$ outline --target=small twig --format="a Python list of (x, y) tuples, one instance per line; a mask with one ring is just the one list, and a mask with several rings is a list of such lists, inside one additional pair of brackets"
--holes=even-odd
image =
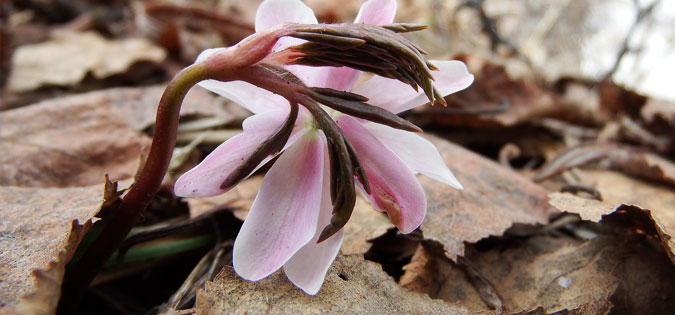
[(464, 257), (459, 256), (457, 260), (457, 265), (462, 268), (469, 281), (475, 288), (480, 297), (489, 308), (493, 310), (506, 311), (501, 297), (496, 289), (479, 270), (473, 263)]
[(588, 186), (577, 184), (565, 184), (560, 190), (560, 192), (567, 192), (575, 194), (579, 192), (584, 192), (590, 195), (596, 199), (596, 200), (601, 201), (603, 200), (600, 192), (596, 189)]

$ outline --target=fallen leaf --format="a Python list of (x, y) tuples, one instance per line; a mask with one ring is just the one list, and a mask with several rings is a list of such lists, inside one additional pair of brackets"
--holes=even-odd
[(329, 270), (320, 292), (315, 296), (307, 295), (292, 285), (281, 270), (267, 278), (256, 282), (247, 281), (238, 277), (231, 267), (225, 267), (213, 282), (207, 282), (204, 289), (198, 292), (196, 305), (196, 311), (200, 314), (241, 314), (245, 313), (304, 314), (348, 313), (363, 314), (467, 314), (467, 309), (461, 306), (432, 299), (421, 294), (411, 293), (394, 282), (377, 264), (364, 260), (361, 255), (340, 255)]
[(577, 213), (584, 219), (597, 222), (605, 216), (618, 211), (626, 211), (626, 209), (642, 213), (650, 223), (644, 223), (637, 226), (642, 230), (653, 230), (654, 237), (658, 239), (673, 263), (675, 263), (675, 217), (675, 192), (662, 187), (631, 178), (622, 174), (609, 171), (590, 170), (578, 171), (581, 176), (582, 180), (595, 186), (601, 193), (604, 201), (590, 200), (569, 194), (554, 193), (550, 195), (550, 204), (563, 212)]
[[(144, 88), (117, 88), (54, 99), (0, 113), (0, 152), (7, 152), (0, 156), (0, 186), (5, 185), (44, 187), (84, 186), (102, 182), (104, 174), (108, 173), (115, 180), (131, 177), (138, 167), (141, 149), (149, 145), (149, 138), (138, 133), (154, 123), (157, 105), (163, 91), (163, 85)], [(200, 88), (195, 88), (187, 95), (181, 112), (182, 116), (195, 115), (216, 117), (224, 124), (243, 119), (249, 115), (247, 111), (223, 100)]]
[(464, 186), (464, 190), (457, 190), (425, 177), (419, 179), (425, 190), (428, 202), (426, 218), (421, 226), (425, 239), (437, 241), (444, 245), (448, 256), (453, 259), (464, 254), (464, 242), (472, 243), (492, 235), (501, 235), (504, 231), (515, 223), (546, 223), (549, 215), (556, 211), (547, 205), (547, 190), (519, 174), (496, 163), (454, 144), (433, 136), (425, 136), (436, 146), (446, 163)]
[[(158, 103), (166, 86), (161, 85), (139, 88), (116, 88), (85, 94), (95, 98), (99, 98), (132, 129), (138, 131), (143, 130), (154, 124)], [(194, 87), (187, 94), (181, 108), (181, 116), (195, 116), (214, 117), (218, 118), (225, 124), (240, 121), (251, 115), (246, 109), (208, 91), (200, 87)]]
[(341, 249), (341, 253), (345, 255), (356, 254), (364, 254), (371, 248), (372, 244), (370, 241), (386, 233), (388, 229), (393, 228), (393, 226), (385, 214), (376, 210), (368, 200), (360, 194), (357, 197), (356, 204), (352, 216), (345, 227), (344, 239)]
[(190, 211), (190, 217), (194, 218), (214, 210), (225, 206), (233, 208), (235, 217), (243, 221), (246, 217), (261, 184), (263, 176), (254, 176), (243, 181), (225, 193), (217, 196), (201, 198), (183, 198), (188, 204)]
[[(54, 312), (60, 295), (60, 286), (65, 270), (65, 265), (71, 258), (84, 235), (91, 225), (91, 221), (100, 209), (103, 193), (103, 184), (86, 187), (64, 188), (0, 187), (0, 263), (0, 304), (9, 313), (11, 308), (19, 307), (26, 311), (30, 309), (32, 314), (49, 314)], [(19, 300), (27, 295), (34, 298), (27, 297), (26, 304)], [(27, 313), (22, 311), (17, 311), (18, 315)]]
[[(525, 239), (495, 240), (487, 248), (475, 249), (467, 258), (503, 302), (504, 310), (509, 313), (534, 312), (541, 308), (541, 314), (570, 311), (574, 314), (603, 314), (612, 309), (618, 313), (635, 313), (660, 314), (672, 309), (675, 295), (675, 283), (671, 276), (675, 269), (664, 253), (646, 243), (644, 235), (632, 233), (630, 229), (619, 229), (615, 221), (624, 214), (618, 213), (608, 217), (602, 226), (615, 228), (586, 241), (572, 238), (563, 234), (554, 235), (538, 234)], [(401, 281), (401, 285), (415, 292), (427, 293), (433, 298), (439, 298), (452, 303), (460, 303), (472, 312), (485, 312), (490, 309), (482, 300), (475, 283), (468, 278), (465, 268), (453, 262), (431, 245), (422, 247), (413, 257)]]
[(85, 186), (103, 182), (103, 174), (109, 174), (115, 180), (130, 178), (138, 167), (141, 149), (149, 144), (149, 139), (128, 127), (124, 120), (106, 105), (109, 98), (100, 92), (79, 95), (46, 101), (29, 106), (7, 111), (0, 113), (0, 153), (0, 186), (49, 187)]
[(147, 61), (155, 63), (161, 62), (166, 56), (165, 51), (142, 38), (133, 38), (121, 40), (108, 40), (94, 32), (80, 32), (54, 32), (53, 38), (46, 42), (32, 45), (26, 45), (18, 47), (12, 57), (12, 69), (8, 81), (8, 90), (12, 92), (26, 92), (44, 86), (74, 86), (83, 80), (88, 73), (92, 73), (95, 78), (101, 79), (125, 72), (132, 64), (142, 61)]

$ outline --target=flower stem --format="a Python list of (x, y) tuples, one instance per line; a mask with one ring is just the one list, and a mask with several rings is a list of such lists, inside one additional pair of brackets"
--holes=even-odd
[(153, 139), (148, 158), (137, 180), (124, 197), (119, 207), (107, 223), (99, 236), (87, 250), (73, 268), (66, 272), (62, 289), (62, 297), (59, 304), (58, 313), (71, 313), (75, 310), (86, 290), (100, 268), (117, 249), (125, 237), (137, 222), (159, 189), (169, 164), (176, 141), (179, 113), (182, 102), (189, 89), (199, 82), (207, 78), (208, 72), (206, 67), (201, 64), (194, 64), (180, 71), (167, 87), (162, 96), (158, 107)]

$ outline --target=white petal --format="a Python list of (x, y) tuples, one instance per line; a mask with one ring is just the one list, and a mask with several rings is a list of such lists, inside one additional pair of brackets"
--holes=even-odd
[[(267, 111), (283, 109), (288, 107), (288, 101), (282, 97), (278, 95), (243, 81), (237, 81), (223, 82), (215, 80), (205, 80), (198, 83), (198, 85), (206, 89), (229, 99), (239, 104), (254, 113), (261, 113)], [(196, 62), (203, 60), (215, 53), (226, 48), (216, 48), (203, 51), (198, 57)]]
[(363, 125), (384, 144), (388, 148), (392, 151), (412, 170), (423, 174), (429, 177), (458, 189), (463, 188), (457, 179), (447, 167), (440, 154), (431, 142), (414, 133), (405, 131), (374, 123), (368, 123)]
[[(355, 87), (353, 93), (363, 95), (369, 98), (369, 104), (384, 108), (392, 112), (397, 113), (425, 104), (429, 101), (420, 87), (417, 92), (412, 87), (397, 80), (377, 76), (373, 76), (372, 78)], [(445, 61), (434, 60), (430, 61), (440, 70), (431, 72), (435, 79), (433, 84), (443, 96), (448, 95), (468, 87), (473, 81), (473, 77), (463, 63), (459, 61)]]
[(397, 6), (396, 0), (369, 0), (362, 5), (356, 18), (355, 23), (379, 25), (388, 24), (392, 23), (396, 12)]
[[(221, 183), (239, 166), (244, 159), (251, 155), (260, 144), (278, 131), (288, 114), (288, 109), (284, 110), (273, 111), (255, 115), (246, 119), (243, 124), (243, 132), (220, 145), (213, 151), (198, 165), (181, 176), (175, 183), (174, 191), (177, 196), (203, 197), (219, 195), (227, 191), (220, 188)], [(308, 129), (294, 128), (284, 149), (293, 144)], [(262, 166), (275, 156), (269, 156), (262, 161), (258, 167)]]
[[(328, 270), (338, 253), (343, 239), (343, 229), (339, 230), (336, 234), (318, 244), (316, 243), (322, 231), (330, 222), (332, 214), (332, 207), (330, 198), (329, 161), (326, 159), (324, 163), (324, 173), (323, 192), (321, 210), (316, 231), (314, 236), (311, 241), (297, 252), (284, 266), (285, 273), (291, 282), (308, 294), (314, 295), (318, 292), (322, 285)], [(327, 156), (327, 150), (323, 156)]]
[(266, 277), (278, 269), (301, 248), (313, 238), (316, 230), (322, 196), (324, 153), (325, 142), (315, 132), (306, 134), (283, 153), (264, 178), (259, 192), (243, 225), (235, 241), (233, 252), (234, 271), (244, 279), (255, 281)]

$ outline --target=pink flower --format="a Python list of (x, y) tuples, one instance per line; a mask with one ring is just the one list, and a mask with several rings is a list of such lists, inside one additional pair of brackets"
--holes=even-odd
[[(290, 137), (278, 159), (267, 173), (234, 245), (233, 262), (236, 273), (246, 280), (256, 281), (266, 277), (283, 266), (289, 280), (308, 294), (315, 294), (319, 291), (327, 271), (339, 251), (343, 237), (342, 230), (321, 243), (317, 243), (321, 231), (330, 222), (332, 206), (330, 194), (328, 153), (325, 136), (317, 128), (311, 115), (302, 108)], [(426, 197), (414, 174), (420, 173), (461, 190), (461, 185), (445, 165), (439, 153), (431, 143), (416, 134), (359, 119), (327, 109), (353, 146), (363, 166), (371, 188), (368, 198), (377, 209), (384, 211), (402, 233), (410, 233), (422, 223), (426, 210)], [(259, 144), (277, 131), (289, 113), (288, 101), (280, 96), (242, 81), (224, 82), (211, 80), (201, 82), (201, 86), (237, 102), (255, 114), (244, 121), (242, 133), (220, 145), (196, 167), (179, 178), (175, 186), (175, 193), (180, 196), (200, 197), (217, 195), (226, 192), (219, 186), (244, 159), (252, 154)], [(294, 65), (286, 67), (308, 86), (348, 91), (368, 97), (368, 103), (398, 113), (426, 103), (427, 99), (422, 91), (417, 92), (407, 85), (396, 80), (375, 76), (355, 86), (360, 71), (344, 67), (311, 67)], [(283, 22), (318, 23), (312, 11), (299, 0), (267, 0), (259, 7), (256, 18), (256, 31), (262, 31)], [(431, 61), (441, 70), (434, 73), (436, 87), (443, 96), (464, 89), (472, 83), (473, 77), (460, 61)], [(380, 25), (391, 23), (396, 10), (396, 0), (369, 0), (361, 8), (355, 22)], [(303, 42), (297, 39), (283, 38), (275, 45), (275, 51)], [(223, 48), (204, 51), (197, 60), (202, 60)], [(273, 158), (268, 156), (258, 167)]]

